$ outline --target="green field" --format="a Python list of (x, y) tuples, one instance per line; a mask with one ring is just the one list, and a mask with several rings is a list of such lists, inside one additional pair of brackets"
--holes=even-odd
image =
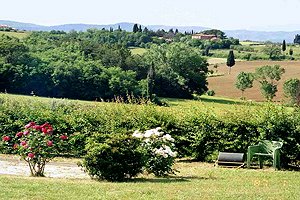
[(119, 199), (125, 200), (134, 199), (164, 199), (168, 200), (175, 199), (181, 200), (182, 199), (270, 199), (299, 199), (300, 193), (300, 173), (291, 171), (276, 171), (266, 168), (262, 170), (254, 169), (235, 169), (215, 167), (211, 164), (195, 162), (181, 161), (176, 164), (176, 169), (180, 171), (174, 176), (167, 178), (156, 178), (151, 176), (143, 175), (131, 181), (120, 183), (112, 183), (104, 181), (73, 179), (41, 178), (25, 177), (5, 175), (0, 175), (0, 189), (1, 187), (0, 199), (84, 199), (110, 199), (108, 200)]
[(2, 34), (7, 35), (13, 37), (15, 37), (21, 39), (22, 39), (29, 36), (30, 34), (30, 32), (8, 32), (0, 31), (0, 36), (1, 34), (4, 35)]
[(137, 48), (130, 48), (131, 53), (135, 55), (141, 55), (145, 53), (146, 52), (148, 51), (144, 48), (140, 48), (136, 47)]

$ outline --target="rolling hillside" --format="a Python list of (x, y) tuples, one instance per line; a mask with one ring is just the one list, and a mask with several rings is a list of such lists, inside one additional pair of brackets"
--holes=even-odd
[[(219, 96), (233, 98), (241, 98), (241, 91), (235, 88), (235, 84), (237, 75), (242, 71), (247, 72), (254, 72), (256, 68), (265, 65), (273, 65), (277, 64), (284, 68), (285, 68), (285, 72), (282, 78), (279, 82), (277, 96), (273, 99), (276, 101), (281, 101), (285, 99), (283, 93), (283, 84), (285, 80), (292, 78), (300, 78), (300, 61), (238, 61), (232, 68), (230, 76), (228, 73), (228, 68), (225, 63), (219, 65), (218, 70), (218, 74), (224, 74), (223, 76), (211, 77), (208, 78), (209, 88), (210, 90), (214, 90), (216, 92), (216, 96)], [(245, 91), (245, 96), (247, 100), (263, 101), (265, 100), (260, 92), (259, 85), (257, 82), (254, 82), (254, 87)], [(215, 70), (211, 64), (210, 69)]]

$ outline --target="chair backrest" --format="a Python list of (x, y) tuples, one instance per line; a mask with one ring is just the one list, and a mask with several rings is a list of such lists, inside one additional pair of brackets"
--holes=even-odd
[(259, 145), (261, 146), (261, 150), (265, 152), (266, 153), (272, 154), (275, 150), (281, 148), (283, 144), (282, 142), (276, 141), (264, 140), (260, 142)]

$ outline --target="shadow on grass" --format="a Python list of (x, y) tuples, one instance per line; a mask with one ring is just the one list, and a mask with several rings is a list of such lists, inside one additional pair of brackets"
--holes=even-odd
[(166, 183), (183, 182), (190, 182), (192, 180), (202, 180), (217, 179), (213, 177), (212, 178), (196, 176), (167, 176), (169, 177), (161, 178), (136, 178), (128, 181), (130, 182), (143, 183), (141, 182), (150, 183)]
[(232, 105), (244, 105), (248, 103), (246, 102), (232, 100), (220, 99), (212, 99), (204, 98), (200, 98), (200, 101), (204, 102), (213, 103), (223, 104)]

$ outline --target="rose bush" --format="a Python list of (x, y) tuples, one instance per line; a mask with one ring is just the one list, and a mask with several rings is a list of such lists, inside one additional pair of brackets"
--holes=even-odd
[(174, 174), (173, 166), (175, 161), (175, 157), (177, 156), (177, 152), (174, 151), (174, 139), (169, 134), (165, 134), (162, 132), (160, 127), (153, 129), (147, 130), (143, 133), (138, 130), (134, 132), (132, 136), (143, 141), (141, 143), (145, 153), (145, 168), (148, 173), (152, 173), (156, 176), (161, 177), (167, 176), (169, 174)]
[(55, 134), (52, 127), (48, 122), (42, 125), (38, 125), (34, 122), (30, 122), (25, 126), (25, 130), (21, 132), (16, 133), (15, 137), (5, 136), (2, 137), (2, 141), (1, 143), (2, 149), (6, 149), (8, 153), (10, 150), (14, 151), (20, 155), (22, 159), (28, 163), (30, 170), (32, 176), (44, 176), (44, 171), (46, 163), (48, 162), (60, 153), (64, 151), (68, 144), (68, 135), (63, 135)]

